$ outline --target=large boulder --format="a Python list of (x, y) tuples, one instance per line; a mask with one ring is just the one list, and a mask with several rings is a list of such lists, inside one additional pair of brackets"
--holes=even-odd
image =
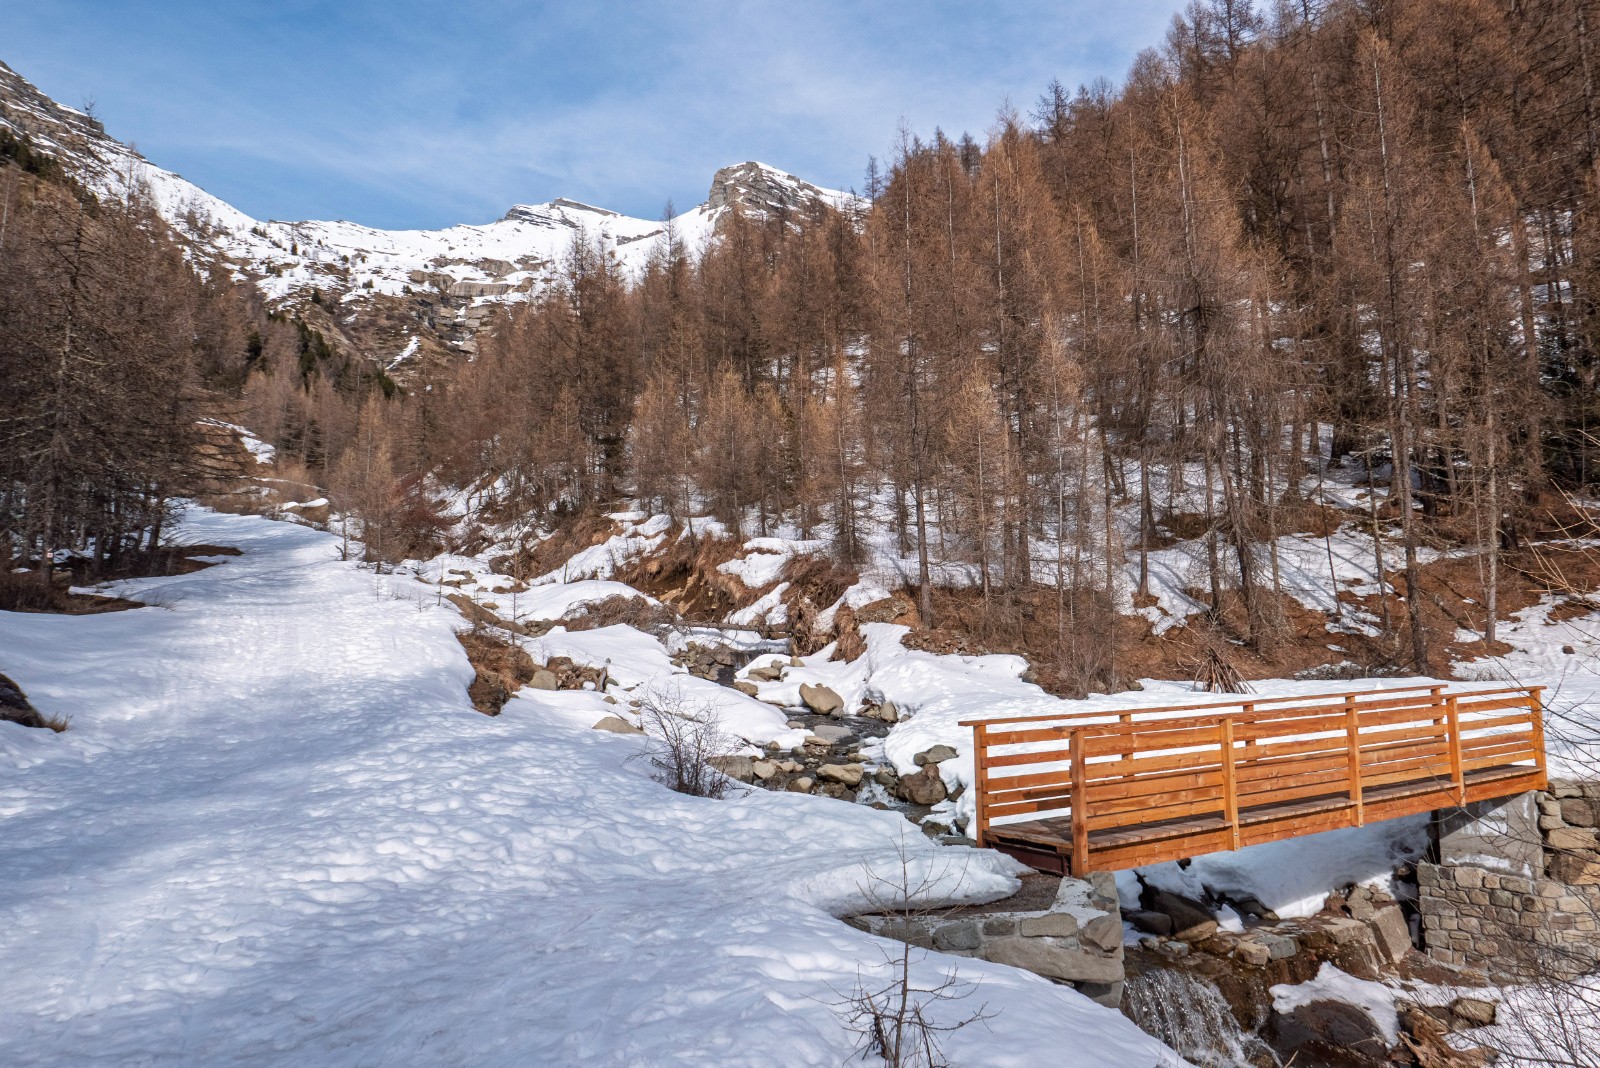
[(1174, 930), (1172, 918), (1164, 913), (1151, 910), (1131, 910), (1122, 915), (1140, 931), (1164, 937), (1171, 936)]
[(819, 779), (826, 781), (838, 783), (849, 787), (854, 787), (860, 784), (864, 771), (863, 767), (858, 764), (837, 765), (833, 764), (824, 764), (817, 769), (816, 774)]
[(593, 729), (619, 734), (643, 735), (645, 732), (619, 716), (607, 715), (594, 724)]
[(939, 744), (914, 756), (914, 762), (919, 766), (937, 764), (955, 758), (958, 754), (956, 750), (949, 745)]
[(1301, 1054), (1294, 1059), (1309, 1063), (1384, 1064), (1391, 1046), (1383, 1025), (1364, 1008), (1342, 1000), (1320, 999), (1313, 1000), (1282, 1013), (1274, 1012), (1268, 1026), (1273, 1046), (1280, 1051)]
[(936, 764), (925, 765), (918, 773), (901, 777), (896, 787), (896, 796), (912, 804), (928, 806), (936, 805), (947, 798), (947, 790), (940, 775)]
[(843, 744), (855, 738), (854, 732), (845, 726), (836, 724), (819, 724), (811, 729), (812, 736), (818, 738), (825, 744), (830, 746)]
[(708, 758), (707, 763), (729, 777), (742, 782), (750, 782), (755, 778), (753, 757), (742, 755), (716, 755)]
[(1377, 908), (1367, 922), (1372, 931), (1379, 949), (1391, 962), (1396, 963), (1402, 960), (1413, 947), (1409, 926), (1399, 904), (1388, 904)]
[(1151, 903), (1152, 910), (1165, 914), (1171, 919), (1175, 938), (1187, 942), (1197, 942), (1209, 937), (1218, 930), (1218, 925), (1212, 913), (1201, 903), (1170, 891), (1158, 889), (1154, 892)]
[(801, 699), (808, 708), (820, 715), (832, 715), (840, 713), (844, 706), (843, 698), (831, 689), (825, 686), (809, 684), (802, 684), (799, 688)]

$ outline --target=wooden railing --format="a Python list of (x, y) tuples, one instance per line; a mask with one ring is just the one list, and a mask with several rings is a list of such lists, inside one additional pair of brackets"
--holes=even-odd
[(1077, 873), (1134, 867), (1520, 792), (1545, 786), (1545, 761), (1540, 688), (1508, 688), (1460, 692), (1425, 686), (1372, 692), (1269, 698), (1154, 708), (965, 721), (974, 730), (976, 839), (1046, 870)]

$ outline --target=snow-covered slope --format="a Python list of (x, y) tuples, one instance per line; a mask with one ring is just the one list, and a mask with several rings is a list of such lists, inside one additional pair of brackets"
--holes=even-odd
[[(879, 983), (887, 944), (833, 919), (859, 905), (878, 875), (895, 876), (903, 854), (934, 900), (985, 900), (1013, 887), (1010, 863), (994, 853), (936, 847), (897, 814), (810, 796), (756, 791), (720, 802), (674, 794), (650, 778), (639, 738), (599, 732), (563, 698), (597, 695), (524, 692), (496, 719), (472, 712), (464, 690), (473, 673), (451, 631), (461, 620), (449, 606), (392, 596), (416, 580), (362, 571), (337, 559), (335, 538), (299, 525), (196, 512), (183, 523), (183, 539), (244, 549), (203, 572), (120, 587), (158, 606), (81, 618), (0, 613), (0, 663), (45, 711), (72, 718), (64, 735), (0, 724), (0, 1064), (830, 1065), (851, 1063), (856, 1042), (838, 1008), (862, 976)], [(917, 982), (932, 987), (952, 968), (977, 987), (970, 999), (937, 1007), (946, 1018), (989, 1012), (988, 1022), (945, 1036), (949, 1064), (1167, 1066), (1177, 1059), (1117, 1013), (1018, 969), (930, 953), (915, 962)]]
[[(257, 283), (270, 301), (282, 302), (315, 292), (340, 298), (354, 314), (373, 297), (423, 294), (455, 305), (519, 300), (548, 280), (579, 232), (604, 242), (626, 271), (640, 270), (665, 229), (661, 220), (634, 218), (567, 199), (512, 207), (503, 218), (480, 225), (460, 225), (438, 230), (383, 230), (345, 221), (258, 221), (176, 174), (159, 168), (108, 134), (96, 119), (54, 101), (0, 62), (0, 127), (25, 134), (35, 147), (62, 160), (76, 177), (98, 192), (120, 195), (135, 186), (147, 192), (165, 218), (202, 248), (226, 258)], [(690, 251), (705, 243), (728, 212), (798, 211), (814, 200), (841, 210), (854, 202), (850, 194), (820, 188), (766, 164), (747, 162), (716, 171), (706, 202), (675, 218), (678, 237)]]

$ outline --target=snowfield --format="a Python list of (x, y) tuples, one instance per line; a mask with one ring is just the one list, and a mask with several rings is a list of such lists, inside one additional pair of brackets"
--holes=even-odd
[[(934, 846), (898, 815), (814, 797), (754, 791), (720, 802), (675, 795), (650, 779), (641, 739), (590, 730), (598, 695), (523, 693), (496, 719), (472, 712), (464, 691), (473, 674), (453, 634), (460, 617), (423, 599), (394, 597), (374, 575), (337, 560), (336, 538), (297, 525), (193, 511), (182, 537), (245, 550), (200, 573), (118, 586), (154, 606), (92, 617), (0, 614), (0, 664), (46, 712), (70, 716), (73, 730), (60, 735), (0, 723), (0, 1064), (841, 1065), (856, 1055), (837, 1003), (897, 948), (838, 922), (905, 859), (939, 902), (992, 900), (1015, 888), (1014, 865), (997, 854)], [(929, 954), (915, 968), (926, 986), (956, 967), (977, 993), (941, 1013), (958, 1019), (984, 1005), (994, 1018), (948, 1037), (949, 1060), (964, 1065), (1159, 1065), (1177, 1058), (1120, 1016), (1064, 988), (1011, 968)]]

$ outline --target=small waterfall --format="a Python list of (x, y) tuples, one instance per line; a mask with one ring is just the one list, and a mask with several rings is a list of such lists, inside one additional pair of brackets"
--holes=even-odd
[(1218, 989), (1200, 977), (1180, 969), (1155, 967), (1128, 976), (1123, 999), (1123, 1011), (1144, 1031), (1166, 1043), (1188, 1061), (1203, 1068), (1281, 1068), (1281, 1061), (1264, 1041), (1254, 1034), (1243, 1032)]

